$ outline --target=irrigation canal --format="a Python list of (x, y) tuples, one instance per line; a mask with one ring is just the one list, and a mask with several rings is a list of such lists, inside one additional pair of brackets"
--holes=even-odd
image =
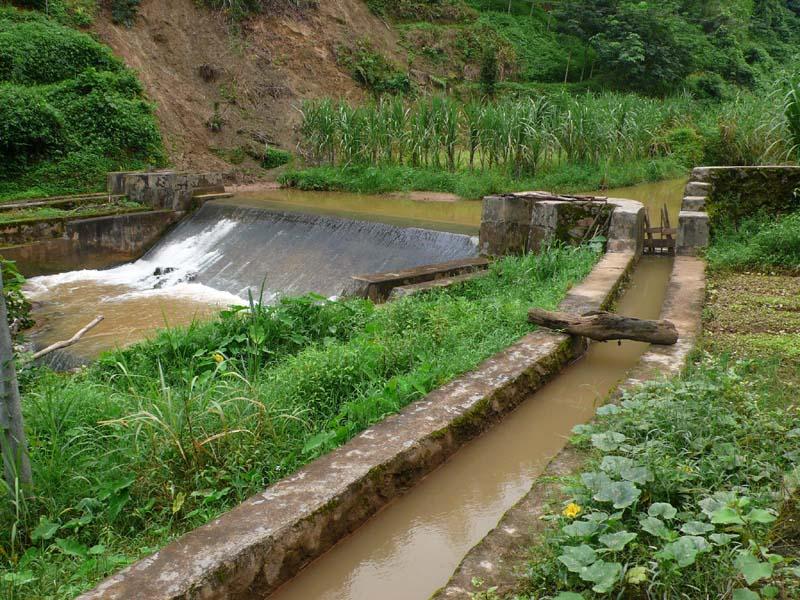
[[(592, 345), (584, 357), (566, 369), (553, 381), (533, 395), (501, 423), (460, 450), (453, 458), (387, 507), (273, 594), (269, 600), (425, 600), (445, 584), (465, 554), (495, 526), (505, 512), (521, 499), (549, 462), (563, 447), (574, 425), (591, 420), (599, 402), (634, 367), (648, 345), (634, 342)], [(670, 258), (643, 257), (617, 305), (620, 313), (643, 318), (658, 318), (672, 267)], [(642, 201), (654, 215), (665, 203), (676, 223), (684, 181), (651, 184), (610, 192), (612, 196)]]

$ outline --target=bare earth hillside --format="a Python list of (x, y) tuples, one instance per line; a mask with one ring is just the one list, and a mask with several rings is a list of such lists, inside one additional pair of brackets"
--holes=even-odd
[[(266, 140), (288, 150), (295, 150), (295, 128), (299, 120), (296, 108), (303, 99), (331, 95), (357, 101), (365, 94), (336, 62), (337, 49), (365, 39), (370, 41), (376, 49), (400, 63), (406, 60), (395, 35), (384, 22), (374, 16), (361, 0), (323, 0), (318, 7), (297, 15), (259, 16), (243, 24), (239, 33), (232, 33), (222, 15), (197, 6), (193, 0), (143, 0), (133, 28), (113, 25), (108, 14), (99, 14), (94, 27), (101, 40), (111, 46), (131, 68), (137, 70), (149, 96), (157, 105), (157, 115), (171, 160), (176, 168), (224, 170), (245, 181), (254, 162), (249, 158), (237, 168), (219, 154), (228, 157), (237, 148), (262, 146)], [(211, 131), (210, 121), (221, 123), (221, 131)]]

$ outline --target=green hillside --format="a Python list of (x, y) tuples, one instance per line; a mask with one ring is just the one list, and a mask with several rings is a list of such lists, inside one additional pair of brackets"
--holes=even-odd
[(0, 198), (79, 192), (101, 186), (107, 171), (160, 165), (165, 161), (160, 135), (151, 105), (146, 101), (135, 73), (125, 67), (107, 48), (88, 35), (64, 25), (39, 13), (0, 6)]

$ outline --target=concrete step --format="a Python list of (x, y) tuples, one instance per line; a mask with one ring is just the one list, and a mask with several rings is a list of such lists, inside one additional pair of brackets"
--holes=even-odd
[(701, 182), (695, 181), (690, 181), (685, 188), (685, 196), (702, 197), (707, 197), (710, 195), (712, 188), (712, 184), (708, 183)]
[(683, 198), (682, 206), (682, 210), (689, 211), (704, 211), (706, 207), (707, 196), (687, 196)]

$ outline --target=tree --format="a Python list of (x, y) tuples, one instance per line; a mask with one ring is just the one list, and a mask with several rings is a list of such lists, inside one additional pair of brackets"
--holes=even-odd
[(555, 11), (559, 30), (580, 39), (595, 50), (600, 60), (599, 68), (601, 74), (623, 86), (653, 92), (666, 91), (682, 80), (694, 68), (693, 51), (697, 32), (680, 15), (679, 7), (676, 0), (664, 0), (660, 2), (648, 2), (633, 0), (565, 0)]

